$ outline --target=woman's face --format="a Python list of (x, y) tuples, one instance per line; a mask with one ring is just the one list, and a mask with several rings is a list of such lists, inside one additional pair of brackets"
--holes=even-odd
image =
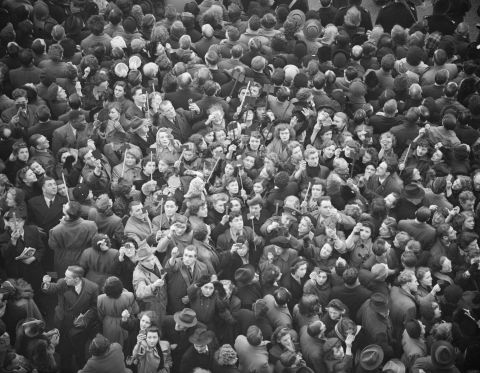
[(388, 227), (385, 223), (382, 223), (379, 229), (379, 235), (382, 237), (387, 238), (391, 237), (391, 233), (389, 228)]
[(258, 182), (253, 185), (253, 190), (255, 194), (259, 194), (263, 193), (264, 190), (263, 185), (262, 183)]
[(157, 138), (160, 145), (164, 147), (168, 146), (170, 143), (170, 137), (168, 133), (161, 131), (163, 132), (159, 132), (157, 136), (158, 136)]
[(474, 252), (478, 252), (479, 248), (478, 242), (477, 239), (475, 239), (467, 246), (465, 251), (470, 253)]
[(425, 287), (427, 287), (427, 288), (432, 286), (432, 276), (430, 271), (427, 271), (424, 275), (422, 279), (420, 280), (420, 284)]
[(279, 341), (282, 346), (289, 348), (292, 346), (292, 342), (291, 335), (289, 334), (287, 334), (282, 337), (281, 337)]
[(339, 320), (342, 315), (341, 311), (337, 309), (332, 307), (328, 307), (328, 311), (329, 317), (333, 320)]
[(305, 234), (309, 232), (310, 230), (309, 224), (307, 220), (304, 218), (302, 218), (298, 226), (298, 230), (300, 234)]
[(24, 182), (29, 183), (37, 182), (37, 177), (35, 173), (30, 169), (25, 173)]
[(204, 297), (208, 297), (212, 296), (212, 295), (214, 291), (214, 287), (212, 283), (207, 283), (201, 287), (201, 291)]
[(390, 138), (385, 138), (381, 140), (381, 144), (384, 149), (386, 150), (390, 150), (392, 148), (393, 144), (393, 140)]
[(332, 158), (334, 156), (336, 147), (335, 145), (331, 145), (323, 149), (323, 153), (325, 158), (328, 159)]
[(230, 202), (231, 206), (230, 210), (233, 212), (240, 212), (241, 210), (241, 205), (237, 200), (233, 200)]
[(238, 247), (237, 252), (240, 257), (246, 257), (248, 253), (248, 246), (246, 244), (242, 244), (242, 245)]
[(154, 172), (156, 168), (156, 163), (153, 161), (148, 161), (145, 165), (143, 169), (144, 173), (147, 175), (152, 175)]
[(206, 204), (203, 204), (203, 205), (199, 207), (197, 214), (198, 217), (204, 218), (208, 216), (208, 209)]
[(249, 147), (253, 150), (255, 151), (258, 150), (261, 144), (261, 142), (259, 138), (252, 136), (251, 136), (249, 140)]
[(223, 143), (226, 139), (226, 135), (225, 131), (221, 130), (215, 132), (215, 138), (216, 138), (218, 142)]
[(395, 205), (397, 199), (396, 198), (393, 194), (388, 194), (384, 199), (385, 203), (387, 208), (393, 208)]
[(319, 273), (315, 274), (316, 278), (316, 280), (317, 284), (321, 286), (322, 285), (326, 283), (328, 279), (328, 274), (322, 271)]
[(239, 190), (238, 182), (235, 180), (231, 182), (227, 185), (227, 191), (231, 194), (236, 194), (240, 191)]
[(124, 87), (118, 84), (117, 84), (114, 89), (114, 95), (116, 99), (119, 99), (124, 97), (125, 96), (125, 92)]
[(376, 168), (372, 165), (368, 165), (365, 170), (365, 174), (371, 176), (375, 175), (376, 172)]
[(314, 185), (313, 185), (311, 190), (313, 199), (314, 198), (319, 198), (322, 196), (323, 192), (323, 186), (320, 184), (316, 184)]
[(331, 140), (333, 136), (333, 132), (332, 131), (329, 131), (325, 132), (325, 133), (321, 135), (321, 138), (323, 142)]
[(147, 315), (143, 315), (140, 320), (140, 330), (145, 330), (152, 325), (152, 323), (150, 317)]
[(136, 158), (131, 154), (130, 153), (126, 153), (125, 158), (125, 165), (130, 167), (134, 166), (137, 162)]
[(372, 159), (372, 157), (370, 153), (367, 152), (366, 151), (362, 157), (362, 163), (366, 164), (367, 163), (371, 161)]
[(120, 114), (116, 108), (112, 108), (111, 110), (110, 108), (109, 114), (109, 118), (114, 121), (119, 119), (120, 118)]
[(29, 155), (28, 148), (20, 148), (18, 152), (18, 156), (17, 157), (20, 161), (27, 162), (29, 158)]
[(214, 133), (212, 132), (208, 132), (208, 133), (204, 135), (204, 139), (207, 144), (209, 144), (213, 142), (214, 140)]
[(323, 259), (328, 259), (331, 255), (333, 251), (333, 250), (331, 245), (327, 243), (328, 244), (324, 244), (320, 251), (320, 257)]
[(464, 225), (464, 229), (465, 228), (468, 230), (473, 230), (475, 226), (475, 221), (474, 217), (470, 216), (466, 218), (463, 225)]
[(363, 226), (360, 230), (360, 231), (359, 235), (362, 240), (368, 240), (371, 236), (371, 229), (368, 227)]
[(442, 312), (440, 307), (437, 303), (433, 302), (432, 305), (434, 313), (434, 319), (440, 319), (442, 316)]
[(436, 150), (432, 155), (431, 159), (433, 163), (434, 162), (438, 162), (441, 161), (443, 157), (443, 153), (439, 150)]
[(225, 209), (226, 201), (224, 200), (217, 200), (214, 204), (213, 206), (216, 212), (217, 211), (219, 213), (225, 213)]
[(158, 169), (160, 173), (163, 173), (167, 171), (169, 167), (167, 163), (164, 161), (162, 160), (158, 162)]
[(290, 131), (287, 129), (283, 129), (285, 130), (281, 130), (279, 133), (280, 140), (285, 143), (289, 141), (290, 139)]
[(151, 348), (156, 346), (159, 341), (159, 336), (157, 332), (148, 332), (147, 335), (146, 339), (147, 345)]
[(302, 150), (300, 146), (296, 146), (292, 151), (292, 156), (291, 156), (293, 160), (299, 161), (303, 159), (303, 155)]
[(428, 150), (428, 148), (424, 146), (417, 146), (416, 151), (418, 157), (421, 157), (427, 154)]
[(307, 270), (307, 264), (302, 264), (296, 271), (295, 273), (298, 278), (304, 278), (306, 274)]
[(462, 188), (462, 184), (460, 179), (456, 179), (453, 183), (452, 188), (454, 190), (460, 190)]
[(342, 360), (344, 357), (344, 352), (343, 348), (341, 344), (337, 344), (339, 345), (334, 346), (332, 350), (334, 359), (337, 360)]
[(234, 168), (233, 165), (229, 164), (228, 163), (225, 167), (225, 175), (228, 176), (232, 176), (234, 172)]
[(8, 207), (15, 207), (16, 203), (15, 202), (15, 196), (14, 192), (8, 191), (6, 197), (6, 203)]
[(255, 164), (255, 160), (254, 158), (250, 156), (246, 156), (243, 160), (244, 169), (249, 170), (253, 169)]

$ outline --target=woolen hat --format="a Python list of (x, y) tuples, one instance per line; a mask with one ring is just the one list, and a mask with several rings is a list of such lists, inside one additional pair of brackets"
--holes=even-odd
[(196, 316), (196, 312), (193, 310), (189, 308), (184, 308), (184, 309), (180, 311), (175, 313), (173, 317), (176, 323), (184, 327), (192, 327), (196, 325), (198, 321)]
[(194, 332), (189, 338), (190, 343), (202, 346), (207, 345), (212, 342), (213, 339), (215, 335), (213, 332), (204, 328), (203, 328), (198, 327)]
[(434, 368), (439, 369), (448, 369), (454, 367), (455, 358), (455, 354), (453, 346), (447, 341), (440, 340), (433, 343), (431, 347), (431, 360)]
[(364, 370), (368, 371), (372, 371), (376, 369), (383, 363), (384, 354), (383, 349), (379, 345), (373, 344), (368, 346), (363, 349), (360, 355), (360, 365)]

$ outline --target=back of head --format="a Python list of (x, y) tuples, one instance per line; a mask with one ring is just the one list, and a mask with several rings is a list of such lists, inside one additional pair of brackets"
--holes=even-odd
[(255, 346), (259, 346), (263, 339), (262, 333), (260, 329), (256, 325), (252, 325), (247, 329), (246, 338), (250, 345)]

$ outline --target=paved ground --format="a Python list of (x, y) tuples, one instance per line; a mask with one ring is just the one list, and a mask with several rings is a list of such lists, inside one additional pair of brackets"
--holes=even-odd
[[(476, 40), (479, 30), (475, 26), (476, 23), (480, 21), (476, 13), (477, 9), (480, 4), (480, 0), (471, 0), (472, 4), (472, 9), (466, 14), (465, 21), (469, 24), (471, 39), (472, 41)], [(372, 18), (374, 24), (380, 7), (375, 4), (373, 0), (363, 0), (362, 5), (370, 11)], [(426, 0), (424, 5), (417, 7), (417, 12), (420, 19), (427, 15), (432, 14), (432, 5), (431, 0)], [(315, 9), (319, 7), (319, 0), (309, 0), (309, 2), (311, 9)]]

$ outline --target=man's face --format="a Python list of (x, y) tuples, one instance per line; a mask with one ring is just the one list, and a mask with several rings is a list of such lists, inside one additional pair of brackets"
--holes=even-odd
[(44, 194), (53, 195), (57, 194), (58, 188), (56, 183), (55, 180), (47, 180), (44, 184), (42, 188), (42, 190)]
[(334, 208), (333, 207), (331, 203), (331, 201), (322, 201), (319, 208), (321, 216), (326, 217), (330, 216), (332, 213)]
[(162, 113), (166, 118), (171, 120), (171, 119), (175, 118), (176, 114), (175, 109), (171, 103), (167, 103), (163, 106)]
[(167, 201), (164, 206), (165, 214), (167, 217), (171, 217), (175, 214), (177, 210), (177, 206), (174, 201)]
[(285, 130), (280, 131), (279, 135), (280, 139), (282, 142), (286, 142), (290, 140), (290, 131), (287, 129), (283, 129)]
[(124, 87), (120, 85), (117, 84), (114, 89), (114, 94), (116, 99), (124, 97), (125, 93)]
[(387, 164), (385, 162), (381, 162), (378, 166), (376, 171), (376, 175), (380, 177), (384, 177), (386, 176), (387, 168)]
[(308, 165), (308, 166), (313, 167), (317, 167), (319, 162), (319, 156), (317, 152), (314, 152), (309, 154), (306, 160)]
[(37, 175), (41, 175), (45, 174), (45, 171), (41, 164), (37, 163), (39, 162), (35, 162), (31, 164), (30, 169)]
[(48, 149), (50, 144), (49, 143), (48, 139), (44, 136), (41, 136), (37, 141), (37, 149), (41, 150)]
[(323, 186), (320, 184), (316, 184), (312, 186), (312, 197), (314, 198), (318, 198), (322, 196), (323, 194)]
[(139, 219), (143, 219), (145, 215), (145, 213), (143, 210), (143, 205), (141, 204), (136, 204), (138, 205), (133, 205), (131, 208), (131, 216)]
[(242, 230), (243, 228), (243, 220), (241, 216), (240, 216), (233, 218), (230, 223), (230, 226), (235, 229), (238, 230)]
[(17, 97), (19, 98), (15, 99), (15, 104), (17, 108), (26, 108), (28, 102), (27, 98), (23, 97)]
[(81, 130), (86, 127), (87, 122), (84, 115), (80, 115), (79, 117), (74, 120), (73, 120), (70, 122), (73, 128), (77, 130)]
[(251, 149), (253, 150), (257, 150), (259, 147), (261, 142), (258, 138), (251, 136), (249, 140), (249, 144)]
[(76, 284), (76, 277), (74, 273), (69, 270), (66, 270), (65, 275), (65, 281), (68, 286), (75, 286)]
[(28, 183), (28, 182), (32, 182), (32, 183), (37, 181), (38, 180), (36, 174), (30, 169), (26, 171), (24, 181)]
[(333, 124), (336, 128), (340, 130), (343, 129), (343, 128), (345, 124), (344, 120), (339, 116), (335, 115), (333, 119)]
[(465, 201), (461, 201), (460, 204), (463, 210), (466, 211), (473, 211), (475, 202), (475, 199), (466, 199)]
[(146, 102), (146, 93), (142, 90), (144, 89), (138, 89), (133, 96), (134, 101), (137, 106), (143, 106)]
[(183, 261), (184, 265), (189, 266), (193, 265), (195, 263), (196, 259), (196, 255), (195, 251), (187, 250), (185, 250), (183, 256)]
[(258, 204), (254, 205), (249, 206), (249, 211), (253, 216), (258, 217), (260, 215), (261, 211), (261, 206)]
[(417, 291), (418, 287), (418, 282), (416, 277), (414, 276), (412, 276), (412, 280), (408, 283), (410, 291), (414, 293), (415, 292)]

